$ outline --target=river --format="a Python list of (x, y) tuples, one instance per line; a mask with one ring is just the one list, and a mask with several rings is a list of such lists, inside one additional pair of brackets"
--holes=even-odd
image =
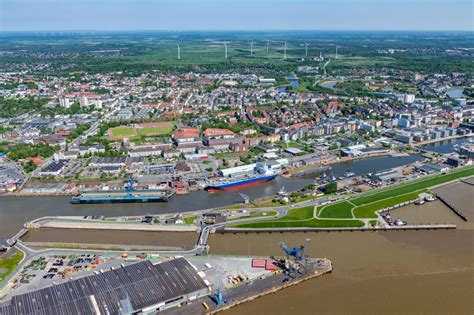
[[(210, 194), (204, 191), (194, 192), (188, 195), (180, 196), (173, 196), (168, 203), (128, 204), (71, 205), (69, 196), (25, 197), (0, 197), (0, 240), (12, 236), (29, 220), (48, 215), (80, 216), (101, 214), (108, 216), (135, 215), (166, 213), (173, 213), (211, 208), (242, 202), (239, 192), (246, 194), (253, 199), (274, 195), (284, 186), (287, 191), (298, 190), (313, 182), (315, 174), (306, 176), (286, 178), (279, 176), (275, 180), (256, 186), (244, 188), (237, 191)], [(386, 156), (353, 161), (336, 164), (332, 166), (332, 172), (336, 177), (341, 176), (349, 169), (358, 175), (362, 175), (415, 162), (421, 160), (420, 156), (412, 155), (403, 157), (394, 157)]]
[(455, 139), (445, 140), (424, 145), (422, 147), (424, 150), (431, 151), (444, 154), (448, 153), (452, 153), (455, 152), (454, 145), (459, 144), (460, 144), (469, 140), (469, 136), (465, 138), (461, 138)]
[[(472, 227), (456, 230), (422, 231), (288, 233), (210, 234), (210, 254), (254, 256), (283, 255), (278, 242), (283, 241), (289, 246), (303, 244), (306, 238), (311, 238), (308, 254), (313, 257), (326, 257), (332, 260), (334, 268), (333, 273), (301, 284), (237, 307), (224, 314), (430, 314), (473, 314), (474, 240)], [(131, 232), (72, 230), (54, 230), (46, 229), (34, 232), (26, 237), (30, 241), (70, 241), (79, 240), (86, 243), (128, 244), (161, 245), (171, 240), (173, 245), (178, 246), (182, 245), (189, 246), (197, 239), (197, 233), (141, 232)], [(446, 212), (442, 216), (455, 216), (445, 208)]]
[[(395, 210), (392, 214), (415, 223), (454, 222), (460, 226), (458, 230), (414, 231), (338, 232), (219, 234), (211, 234), (209, 238), (210, 254), (254, 256), (283, 255), (278, 243), (283, 241), (289, 246), (304, 244), (305, 239), (310, 238), (308, 254), (313, 257), (327, 257), (333, 261), (334, 271), (330, 274), (255, 300), (232, 309), (224, 314), (371, 314), (474, 314), (474, 308), (474, 225), (470, 222), (463, 222), (439, 201), (419, 206), (413, 205)], [(197, 238), (197, 233), (89, 231), (85, 230), (45, 230), (35, 231), (26, 237), (31, 241), (71, 241), (132, 244), (157, 245), (168, 244), (190, 246)], [(473, 187), (463, 183), (456, 183), (437, 188), (437, 192), (457, 191), (459, 199), (457, 206), (465, 208), (471, 204)]]
[(283, 255), (278, 243), (283, 240), (288, 246), (303, 244), (306, 237), (311, 239), (308, 253), (312, 256), (330, 258), (333, 262), (334, 270), (332, 274), (305, 282), (299, 285), (234, 308), (227, 314), (420, 314), (473, 314), (474, 245), (473, 230), (442, 230), (438, 231), (366, 232), (298, 233), (271, 233), (232, 235), (210, 235), (211, 254), (260, 255)]

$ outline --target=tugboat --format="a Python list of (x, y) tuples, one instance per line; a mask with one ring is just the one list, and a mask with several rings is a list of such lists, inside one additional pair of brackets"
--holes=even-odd
[(356, 175), (353, 171), (352, 173), (349, 169), (344, 173), (344, 177), (346, 178), (350, 178), (355, 176)]

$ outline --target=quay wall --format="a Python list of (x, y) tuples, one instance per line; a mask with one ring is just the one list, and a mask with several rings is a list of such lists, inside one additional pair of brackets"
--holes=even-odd
[(315, 271), (312, 272), (307, 275), (295, 280), (282, 285), (276, 286), (259, 293), (228, 304), (213, 311), (209, 312), (209, 314), (216, 314), (228, 310), (233, 307), (237, 306), (241, 304), (249, 302), (266, 295), (275, 293), (286, 288), (297, 285), (305, 281), (327, 274), (332, 272), (332, 265), (329, 260), (330, 265), (327, 269), (321, 272)]

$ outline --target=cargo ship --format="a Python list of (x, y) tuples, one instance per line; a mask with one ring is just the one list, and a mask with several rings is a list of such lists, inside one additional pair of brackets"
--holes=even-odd
[(163, 202), (167, 202), (172, 194), (170, 190), (135, 190), (133, 184), (133, 180), (130, 180), (128, 184), (123, 191), (88, 191), (82, 192), (78, 195), (71, 198), (71, 204), (91, 204), (114, 203), (140, 203)]
[(253, 172), (236, 174), (230, 176), (217, 179), (212, 181), (207, 185), (206, 190), (210, 192), (224, 191), (233, 190), (249, 186), (257, 185), (274, 179), (277, 175), (274, 171), (267, 169), (263, 166), (259, 165), (252, 171)]

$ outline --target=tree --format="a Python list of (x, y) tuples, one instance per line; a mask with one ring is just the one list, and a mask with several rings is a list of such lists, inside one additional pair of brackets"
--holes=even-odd
[(331, 182), (327, 184), (326, 183), (325, 189), (325, 193), (328, 194), (336, 193), (337, 191), (337, 182)]

